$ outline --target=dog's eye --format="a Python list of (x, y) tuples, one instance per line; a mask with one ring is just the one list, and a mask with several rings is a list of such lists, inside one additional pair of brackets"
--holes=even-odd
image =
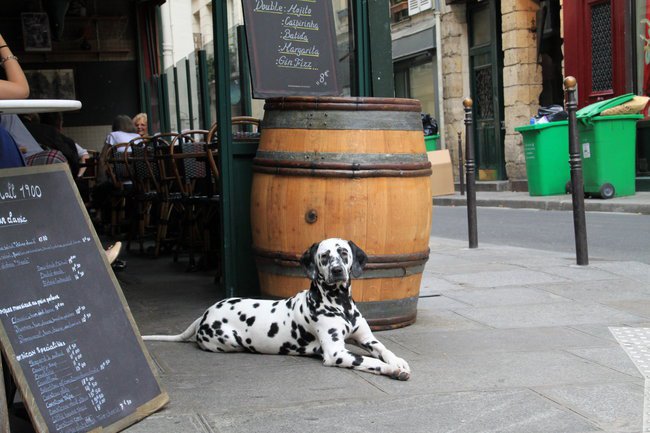
[(327, 252), (319, 257), (320, 263), (323, 266), (327, 265), (328, 261), (329, 263), (330, 256), (329, 252)]

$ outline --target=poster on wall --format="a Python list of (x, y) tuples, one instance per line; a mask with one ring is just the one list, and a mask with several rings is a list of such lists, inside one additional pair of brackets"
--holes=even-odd
[(68, 99), (72, 100), (76, 99), (74, 77), (74, 69), (39, 69), (37, 70), (25, 70), (24, 72), (30, 87), (30, 99)]
[(280, 96), (337, 96), (341, 94), (341, 89), (337, 79), (336, 41), (332, 7), (332, 2), (328, 0), (242, 0), (254, 98), (266, 98)]
[(49, 19), (47, 14), (43, 12), (36, 12), (32, 13), (22, 13), (21, 16), (22, 31), (25, 51), (27, 52), (52, 51), (52, 45), (51, 34), (49, 24)]

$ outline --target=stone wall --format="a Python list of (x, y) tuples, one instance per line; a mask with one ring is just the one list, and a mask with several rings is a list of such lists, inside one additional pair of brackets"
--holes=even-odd
[(528, 124), (531, 117), (537, 113), (539, 97), (542, 90), (542, 68), (537, 63), (536, 53), (535, 14), (540, 5), (534, 0), (501, 0), (502, 26), (503, 72), (505, 133), (504, 148), (505, 163), (508, 180), (526, 179), (525, 161), (521, 134), (515, 131), (515, 127)]
[(441, 43), (443, 87), (445, 125), (441, 133), (445, 134), (446, 145), (451, 151), (453, 162), (454, 175), (458, 179), (458, 131), (462, 134), (463, 151), (464, 153), (465, 134), (463, 100), (470, 96), (469, 77), (469, 67), (467, 37), (467, 27), (465, 9), (465, 5), (441, 6)]
[[(512, 180), (526, 179), (525, 161), (521, 134), (515, 131), (515, 127), (528, 124), (531, 117), (537, 113), (539, 97), (542, 90), (542, 70), (536, 58), (535, 14), (539, 6), (536, 0), (501, 0), (502, 28), (504, 116), (505, 128), (504, 153), (507, 177)], [(447, 147), (451, 149), (454, 162), (454, 173), (457, 178), (457, 164), (458, 132), (462, 133), (463, 144), (465, 135), (464, 124), (463, 99), (470, 95), (469, 84), (469, 70), (466, 11), (464, 3), (441, 7), (442, 70), (444, 87), (445, 133)]]

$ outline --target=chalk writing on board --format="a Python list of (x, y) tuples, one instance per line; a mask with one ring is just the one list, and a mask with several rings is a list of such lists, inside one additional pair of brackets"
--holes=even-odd
[[(130, 424), (158, 408), (167, 401), (167, 395), (162, 392), (123, 302), (99, 244), (82, 209), (83, 205), (75, 193), (72, 177), (65, 169), (28, 167), (20, 171), (11, 169), (0, 174), (0, 334), (2, 345), (18, 385), (36, 417), (35, 426), (39, 432), (70, 433), (104, 428), (128, 418)], [(156, 402), (141, 415), (137, 409)]]
[(257, 0), (243, 0), (244, 11), (253, 83), (253, 92), (255, 97), (266, 97), (292, 95), (339, 95), (341, 92), (336, 79), (336, 47), (331, 2), (324, 0), (275, 0), (271, 1)]

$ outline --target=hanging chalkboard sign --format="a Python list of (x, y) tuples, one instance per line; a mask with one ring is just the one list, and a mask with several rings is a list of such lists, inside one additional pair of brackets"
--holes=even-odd
[(336, 41), (331, 0), (242, 0), (252, 80), (253, 96), (257, 98), (265, 98), (281, 96), (337, 96), (341, 94), (336, 72)]
[(66, 164), (56, 164), (47, 166), (0, 170), (0, 313), (0, 345), (37, 433), (54, 432), (119, 431), (159, 409), (168, 401), (168, 396), (162, 389), (153, 370), (153, 366), (122, 293), (86, 213)]

